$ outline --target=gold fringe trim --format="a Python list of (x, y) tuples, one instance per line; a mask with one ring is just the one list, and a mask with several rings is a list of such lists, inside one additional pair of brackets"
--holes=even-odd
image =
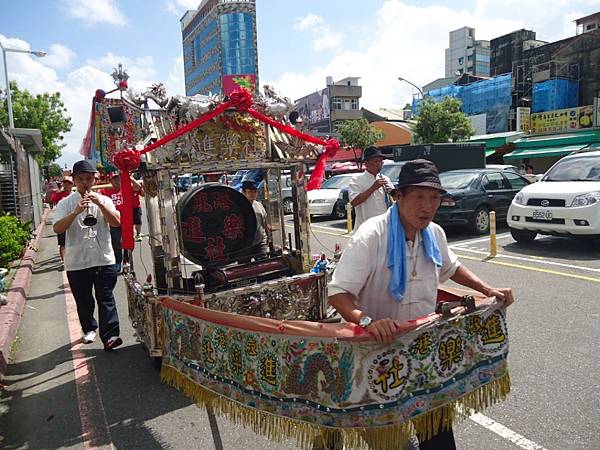
[(323, 449), (333, 448), (333, 443), (343, 441), (345, 450), (388, 450), (392, 448), (401, 448), (412, 435), (416, 434), (422, 439), (430, 438), (445, 429), (474, 412), (479, 412), (505, 398), (510, 390), (510, 379), (508, 371), (499, 379), (493, 381), (458, 399), (451, 404), (442, 406), (414, 418), (409, 422), (382, 427), (350, 429), (324, 427), (276, 415), (249, 407), (215, 393), (199, 385), (173, 367), (163, 363), (161, 370), (161, 381), (179, 390), (198, 404), (211, 408), (216, 414), (225, 416), (233, 422), (250, 428), (256, 433), (276, 442), (281, 442), (287, 439), (296, 439), (300, 450), (312, 450), (314, 442), (320, 442)]

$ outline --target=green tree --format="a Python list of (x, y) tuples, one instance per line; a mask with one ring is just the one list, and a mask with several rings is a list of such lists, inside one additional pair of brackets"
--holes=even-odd
[[(52, 94), (48, 93), (33, 95), (28, 90), (20, 90), (15, 82), (11, 80), (10, 84), (12, 105), (15, 128), (32, 128), (41, 130), (44, 153), (37, 158), (40, 165), (44, 166), (60, 157), (61, 149), (66, 145), (62, 143), (65, 134), (71, 130), (71, 119), (66, 115), (67, 111), (58, 92)], [(6, 96), (0, 99), (0, 124), (6, 127), (8, 126), (8, 117)]]
[(63, 174), (62, 169), (57, 163), (50, 163), (48, 166), (48, 176), (51, 177), (59, 177)]
[(457, 99), (449, 97), (445, 97), (442, 101), (437, 103), (426, 97), (416, 118), (413, 139), (416, 144), (429, 143), (438, 143), (457, 142), (466, 140), (474, 134), (474, 129), (470, 121), (466, 115), (460, 111), (461, 102)]
[(336, 126), (336, 132), (339, 133), (342, 145), (363, 149), (373, 144), (384, 137), (384, 133), (379, 129), (370, 124), (366, 119), (362, 118), (361, 119), (351, 120), (345, 120)]

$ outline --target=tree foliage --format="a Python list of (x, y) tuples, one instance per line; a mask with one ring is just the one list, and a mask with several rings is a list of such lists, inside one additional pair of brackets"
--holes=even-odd
[[(35, 95), (26, 90), (20, 90), (15, 82), (11, 80), (10, 85), (13, 115), (16, 128), (32, 128), (41, 130), (44, 153), (38, 157), (39, 164), (43, 166), (57, 159), (61, 154), (61, 149), (66, 145), (62, 143), (65, 134), (71, 130), (71, 119), (66, 115), (67, 111), (61, 99), (60, 93), (46, 93)], [(0, 124), (8, 128), (8, 117), (6, 96), (0, 99)]]
[(466, 115), (460, 111), (461, 102), (457, 99), (449, 97), (445, 97), (442, 101), (437, 103), (426, 97), (416, 118), (413, 138), (415, 143), (419, 144), (426, 143), (441, 143), (465, 141), (473, 135), (475, 131), (470, 121)]
[(345, 120), (336, 126), (336, 132), (340, 134), (341, 145), (363, 149), (373, 144), (384, 137), (383, 132), (369, 123), (366, 119), (362, 118), (361, 119), (351, 120)]
[(62, 169), (57, 163), (50, 163), (48, 166), (48, 176), (51, 177), (59, 177), (63, 174)]
[(30, 223), (22, 223), (18, 218), (11, 215), (2, 214), (0, 217), (0, 267), (8, 267), (11, 262), (19, 258), (22, 254), (31, 236)]

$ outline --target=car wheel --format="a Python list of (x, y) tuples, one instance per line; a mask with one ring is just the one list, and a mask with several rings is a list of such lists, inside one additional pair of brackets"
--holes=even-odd
[(283, 209), (285, 214), (289, 214), (293, 213), (293, 202), (291, 198), (285, 198), (282, 203)]
[(346, 218), (347, 215), (345, 205), (344, 203), (338, 200), (335, 204), (332, 213), (332, 217), (336, 219), (342, 219)]
[(537, 233), (532, 231), (527, 230), (523, 230), (511, 228), (510, 229), (511, 236), (515, 239), (514, 240), (520, 243), (524, 243), (533, 241), (537, 235)]
[(489, 232), (490, 221), (489, 210), (487, 207), (482, 206), (477, 208), (474, 214), (472, 222), (472, 227), (474, 231), (478, 234), (485, 234)]

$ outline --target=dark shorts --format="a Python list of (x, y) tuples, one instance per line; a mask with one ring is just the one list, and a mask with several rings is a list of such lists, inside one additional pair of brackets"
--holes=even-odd
[(142, 214), (141, 207), (135, 207), (137, 208), (133, 208), (133, 221), (134, 225), (141, 225), (142, 223)]
[(64, 233), (59, 233), (61, 234), (57, 234), (57, 239), (59, 247), (60, 246), (65, 246), (65, 238), (66, 234)]

